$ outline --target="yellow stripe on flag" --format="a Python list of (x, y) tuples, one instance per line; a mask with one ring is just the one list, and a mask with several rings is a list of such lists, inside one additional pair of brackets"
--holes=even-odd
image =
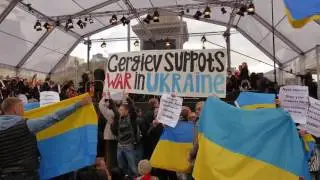
[(320, 20), (320, 15), (317, 15), (306, 18), (305, 19), (297, 20), (292, 17), (288, 9), (286, 9), (286, 14), (288, 18), (289, 23), (295, 28), (301, 28), (307, 24), (308, 23), (315, 20)]
[(283, 170), (277, 167), (259, 160), (254, 159), (231, 151), (224, 148), (212, 142), (201, 134), (195, 167), (193, 171), (193, 177), (197, 180), (298, 180), (299, 177), (289, 172)]
[[(150, 160), (152, 167), (157, 168), (164, 169), (176, 172), (180, 172), (187, 173), (191, 172), (191, 165), (189, 161), (188, 160), (189, 154), (193, 147), (192, 143), (179, 143), (173, 142), (166, 140), (160, 140), (157, 145)], [(170, 162), (163, 160), (167, 160), (170, 159)]]
[[(37, 136), (38, 141), (50, 138), (64, 133), (70, 130), (85, 126), (86, 125), (93, 125), (97, 124), (97, 115), (94, 109), (94, 105), (88, 105), (79, 109), (74, 113), (69, 116), (63, 120), (52, 126), (38, 133)], [(65, 108), (78, 102), (85, 97), (89, 96), (88, 94), (84, 94), (76, 97), (53, 104), (39, 108), (26, 112), (24, 117), (30, 119), (38, 118), (41, 117), (49, 115), (54, 113), (58, 110)], [(91, 118), (83, 118), (84, 116), (89, 117)]]
[(266, 108), (276, 108), (276, 105), (274, 104), (253, 104), (249, 105), (241, 106), (242, 109), (248, 110), (252, 110)]

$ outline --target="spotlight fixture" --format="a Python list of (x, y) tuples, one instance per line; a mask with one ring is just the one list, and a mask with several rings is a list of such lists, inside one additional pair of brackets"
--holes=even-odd
[(202, 41), (203, 43), (207, 41), (206, 37), (205, 36), (204, 34), (201, 39), (201, 43)]
[(150, 20), (152, 20), (153, 19), (151, 15), (149, 13), (144, 20), (145, 23), (150, 24)]
[(131, 20), (127, 19), (124, 15), (120, 20), (122, 23), (124, 27), (125, 25), (130, 23), (130, 21)]
[(194, 15), (193, 17), (197, 20), (199, 20), (202, 15), (202, 13), (198, 10)]
[(72, 19), (71, 18), (67, 20), (66, 27), (67, 30), (72, 29), (74, 28)]
[(79, 29), (83, 29), (85, 27), (84, 23), (80, 18), (77, 23), (77, 25), (81, 28)]
[(117, 16), (114, 14), (113, 14), (109, 22), (111, 23), (109, 24), (116, 25), (117, 23)]
[(154, 12), (153, 18), (153, 22), (159, 22), (159, 16), (160, 16), (158, 11), (156, 9)]
[(254, 15), (255, 13), (255, 7), (253, 3), (250, 3), (247, 9), (248, 16), (249, 15)]
[(221, 9), (222, 14), (226, 14), (227, 12), (225, 8), (223, 6)]
[(172, 46), (171, 45), (170, 41), (167, 37), (165, 41), (165, 46), (168, 47)]
[(211, 11), (211, 10), (209, 6), (207, 6), (204, 11), (203, 14), (204, 14), (204, 18), (210, 18), (211, 16), (210, 17)]
[(47, 22), (42, 26), (48, 31), (52, 30), (53, 26), (53, 25), (50, 24)]
[(38, 20), (37, 20), (34, 26), (34, 29), (37, 31), (41, 31), (42, 29), (42, 27), (40, 26), (42, 26), (40, 21)]
[(244, 14), (247, 10), (247, 7), (245, 6), (241, 6), (243, 7), (240, 7), (239, 11), (236, 13), (240, 16), (244, 16)]
[(139, 41), (137, 39), (134, 43), (135, 48), (136, 47), (139, 46)]
[(101, 45), (101, 48), (106, 48), (106, 42), (104, 40)]
[(57, 21), (56, 22), (56, 26), (60, 26), (61, 24), (59, 20)]
[(89, 18), (89, 23), (91, 24), (95, 23), (94, 22), (91, 16)]

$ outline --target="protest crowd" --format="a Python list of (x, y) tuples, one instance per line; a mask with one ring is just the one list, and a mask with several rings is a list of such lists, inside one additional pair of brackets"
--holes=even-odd
[[(191, 173), (184, 173), (158, 168), (152, 168), (149, 162), (167, 125), (160, 123), (157, 119), (160, 103), (158, 97), (154, 96), (145, 96), (120, 93), (119, 97), (113, 98), (114, 96), (109, 92), (103, 92), (103, 85), (100, 83), (93, 83), (105, 79), (103, 69), (97, 69), (94, 73), (94, 77), (90, 78), (88, 73), (83, 74), (78, 90), (75, 88), (75, 84), (71, 81), (60, 84), (54, 82), (47, 77), (45, 81), (37, 80), (36, 74), (31, 80), (20, 78), (1, 78), (0, 84), (1, 88), (1, 100), (2, 104), (1, 114), (7, 115), (9, 111), (7, 106), (20, 100), (24, 103), (34, 103), (40, 101), (40, 92), (47, 91), (54, 91), (59, 93), (61, 100), (72, 98), (85, 93), (89, 93), (93, 99), (98, 117), (98, 140), (97, 157), (95, 166), (88, 167), (57, 177), (53, 179), (113, 179), (117, 180), (126, 179), (134, 179), (189, 180), (193, 179)], [(243, 63), (238, 70), (233, 71), (227, 71), (227, 92), (230, 93), (252, 91), (263, 93), (276, 93), (278, 90), (271, 81), (259, 74), (252, 73), (249, 75), (247, 64)], [(201, 110), (204, 104), (203, 98), (193, 102), (192, 106), (182, 106), (179, 119), (179, 122), (190, 122), (195, 132), (197, 131)], [(193, 147), (185, 158), (190, 164), (191, 169), (197, 156), (198, 144), (196, 135), (193, 136)], [(319, 152), (315, 151), (310, 158), (309, 167), (317, 166), (312, 171), (318, 178), (319, 164)], [(305, 85), (309, 86), (310, 96), (316, 92), (312, 79), (306, 75), (305, 81)], [(88, 99), (84, 99), (78, 104), (74, 105), (73, 109), (81, 107), (92, 102)], [(1, 174), (0, 168), (0, 179), (14, 179), (15, 174)], [(137, 105), (136, 101), (144, 101), (145, 106)], [(75, 110), (69, 110), (62, 116), (66, 116)], [(306, 135), (306, 131), (300, 131), (300, 136)], [(176, 93), (170, 96), (177, 97)], [(31, 125), (27, 125), (31, 131)], [(40, 129), (50, 126), (48, 125)]]

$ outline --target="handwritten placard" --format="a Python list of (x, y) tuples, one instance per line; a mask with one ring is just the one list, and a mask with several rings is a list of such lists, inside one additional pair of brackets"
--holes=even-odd
[(181, 96), (192, 97), (207, 97), (211, 94), (217, 94), (215, 95), (223, 99), (226, 95), (226, 49), (207, 49), (205, 50), (166, 50), (152, 51), (130, 52), (114, 54), (111, 55), (106, 63), (106, 67), (105, 92), (110, 91), (125, 92), (129, 93), (159, 95), (175, 92)]
[(307, 122), (305, 126), (304, 127), (305, 130), (311, 134), (317, 137), (320, 137), (320, 101), (311, 97), (309, 97), (309, 101), (310, 105), (307, 114)]
[(60, 102), (60, 97), (58, 93), (53, 91), (44, 91), (40, 93), (40, 107), (51, 104), (55, 103)]
[(160, 123), (167, 125), (171, 127), (175, 127), (180, 117), (180, 114), (182, 109), (182, 105), (183, 99), (179, 97), (172, 97), (171, 95), (165, 94), (161, 96), (160, 105), (158, 112), (157, 119)]
[(308, 87), (306, 86), (302, 86), (290, 85), (288, 86), (284, 86), (280, 88), (279, 99), (280, 97), (281, 107), (283, 108), (287, 111), (288, 111), (295, 123), (304, 124), (306, 124), (307, 118), (308, 104), (309, 106), (308, 97)]

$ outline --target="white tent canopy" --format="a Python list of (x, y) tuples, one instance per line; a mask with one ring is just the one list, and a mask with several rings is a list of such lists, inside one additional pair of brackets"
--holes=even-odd
[[(189, 13), (185, 12), (185, 17), (191, 18), (198, 9), (200, 5), (209, 5), (212, 12), (211, 19), (206, 19), (202, 18), (199, 20), (219, 25), (227, 26), (235, 3), (240, 1), (230, 0), (106, 0), (56, 0), (52, 1), (36, 0), (0, 0), (0, 64), (20, 70), (25, 69), (45, 73), (54, 73), (58, 66), (64, 62), (75, 47), (87, 37), (113, 27), (109, 22), (112, 14), (121, 12), (126, 15), (131, 19), (140, 17), (155, 10), (170, 12), (177, 14), (184, 8), (190, 9)], [(275, 36), (276, 62), (280, 67), (313, 50), (320, 41), (320, 25), (316, 22), (312, 22), (300, 29), (293, 29), (288, 22), (285, 12), (285, 8), (282, 0), (275, 0)], [(237, 16), (230, 26), (238, 31), (272, 60), (272, 43), (271, 0), (254, 0), (256, 14), (251, 16), (247, 15), (243, 17)], [(102, 15), (94, 18), (95, 23), (91, 24), (88, 23), (86, 28), (82, 29), (77, 27), (67, 32), (64, 27), (66, 23), (61, 23), (61, 26), (54, 26), (52, 31), (35, 31), (33, 27), (35, 23), (39, 18), (42, 22), (52, 22), (56, 21), (56, 16), (71, 16), (94, 14), (101, 12)], [(220, 10), (222, 6), (227, 10), (227, 14), (222, 14)]]

